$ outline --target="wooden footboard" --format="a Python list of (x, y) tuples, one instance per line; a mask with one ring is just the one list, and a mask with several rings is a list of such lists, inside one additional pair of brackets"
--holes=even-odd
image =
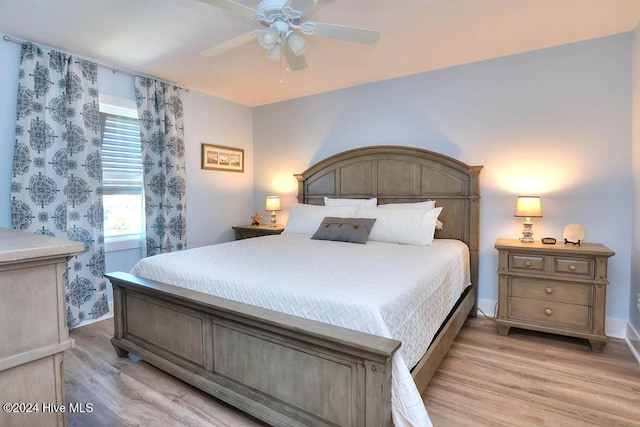
[(401, 345), (399, 341), (384, 338), (251, 306), (118, 272), (106, 275), (114, 287), (115, 333), (112, 342), (121, 357), (131, 351), (151, 364), (268, 423), (281, 426), (338, 425), (363, 426), (391, 426), (391, 375), (392, 357)]

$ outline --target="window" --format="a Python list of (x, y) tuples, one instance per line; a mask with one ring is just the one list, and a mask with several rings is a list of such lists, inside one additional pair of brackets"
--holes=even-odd
[[(102, 160), (103, 173), (104, 235), (107, 244), (116, 241), (131, 241), (138, 245), (143, 228), (143, 183), (140, 132), (135, 101), (101, 95), (100, 111), (103, 133)], [(123, 249), (122, 244), (117, 248), (111, 247), (111, 250)]]

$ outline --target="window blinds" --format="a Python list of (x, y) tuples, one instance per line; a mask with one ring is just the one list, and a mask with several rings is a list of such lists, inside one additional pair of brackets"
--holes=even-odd
[(103, 129), (102, 163), (103, 171), (103, 189), (105, 195), (128, 194), (137, 195), (142, 194), (142, 184), (143, 176), (139, 122), (137, 119), (106, 113), (100, 113)]

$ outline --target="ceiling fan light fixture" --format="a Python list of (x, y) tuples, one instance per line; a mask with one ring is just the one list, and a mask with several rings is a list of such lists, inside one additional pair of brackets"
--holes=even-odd
[(287, 41), (288, 45), (293, 53), (297, 56), (304, 54), (306, 50), (307, 44), (305, 39), (292, 31), (287, 35)]
[(380, 39), (380, 33), (374, 30), (322, 22), (304, 21), (304, 16), (315, 4), (319, 0), (252, 0), (260, 2), (256, 8), (247, 6), (237, 0), (199, 0), (199, 1), (244, 15), (250, 19), (258, 22), (263, 27), (226, 41), (206, 50), (200, 53), (204, 56), (212, 56), (220, 54), (249, 42), (257, 38), (260, 46), (266, 50), (266, 57), (271, 60), (278, 61), (284, 57), (289, 69), (296, 71), (305, 70), (308, 66), (304, 54), (307, 48), (306, 36), (317, 36), (365, 44), (374, 44)]
[(258, 36), (258, 41), (261, 46), (266, 49), (270, 49), (274, 47), (278, 42), (279, 32), (276, 28), (270, 27), (261, 32)]
[(266, 50), (266, 56), (269, 60), (274, 61), (276, 62), (280, 60), (281, 54), (281, 45), (277, 44), (271, 48)]

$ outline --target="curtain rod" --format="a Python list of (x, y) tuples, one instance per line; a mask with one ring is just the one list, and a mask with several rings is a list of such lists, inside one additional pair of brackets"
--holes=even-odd
[(188, 92), (190, 90), (182, 86), (175, 82), (166, 80), (147, 74), (137, 72), (95, 60), (95, 59), (85, 57), (66, 51), (49, 46), (13, 37), (5, 34), (2, 39), (7, 42), (12, 42), (18, 44), (22, 44), (28, 42), (44, 47), (51, 50), (55, 50), (81, 59), (96, 63), (99, 66), (111, 70), (114, 74), (118, 73), (135, 77), (136, 76), (140, 76), (154, 79), (158, 81), (179, 87)]

